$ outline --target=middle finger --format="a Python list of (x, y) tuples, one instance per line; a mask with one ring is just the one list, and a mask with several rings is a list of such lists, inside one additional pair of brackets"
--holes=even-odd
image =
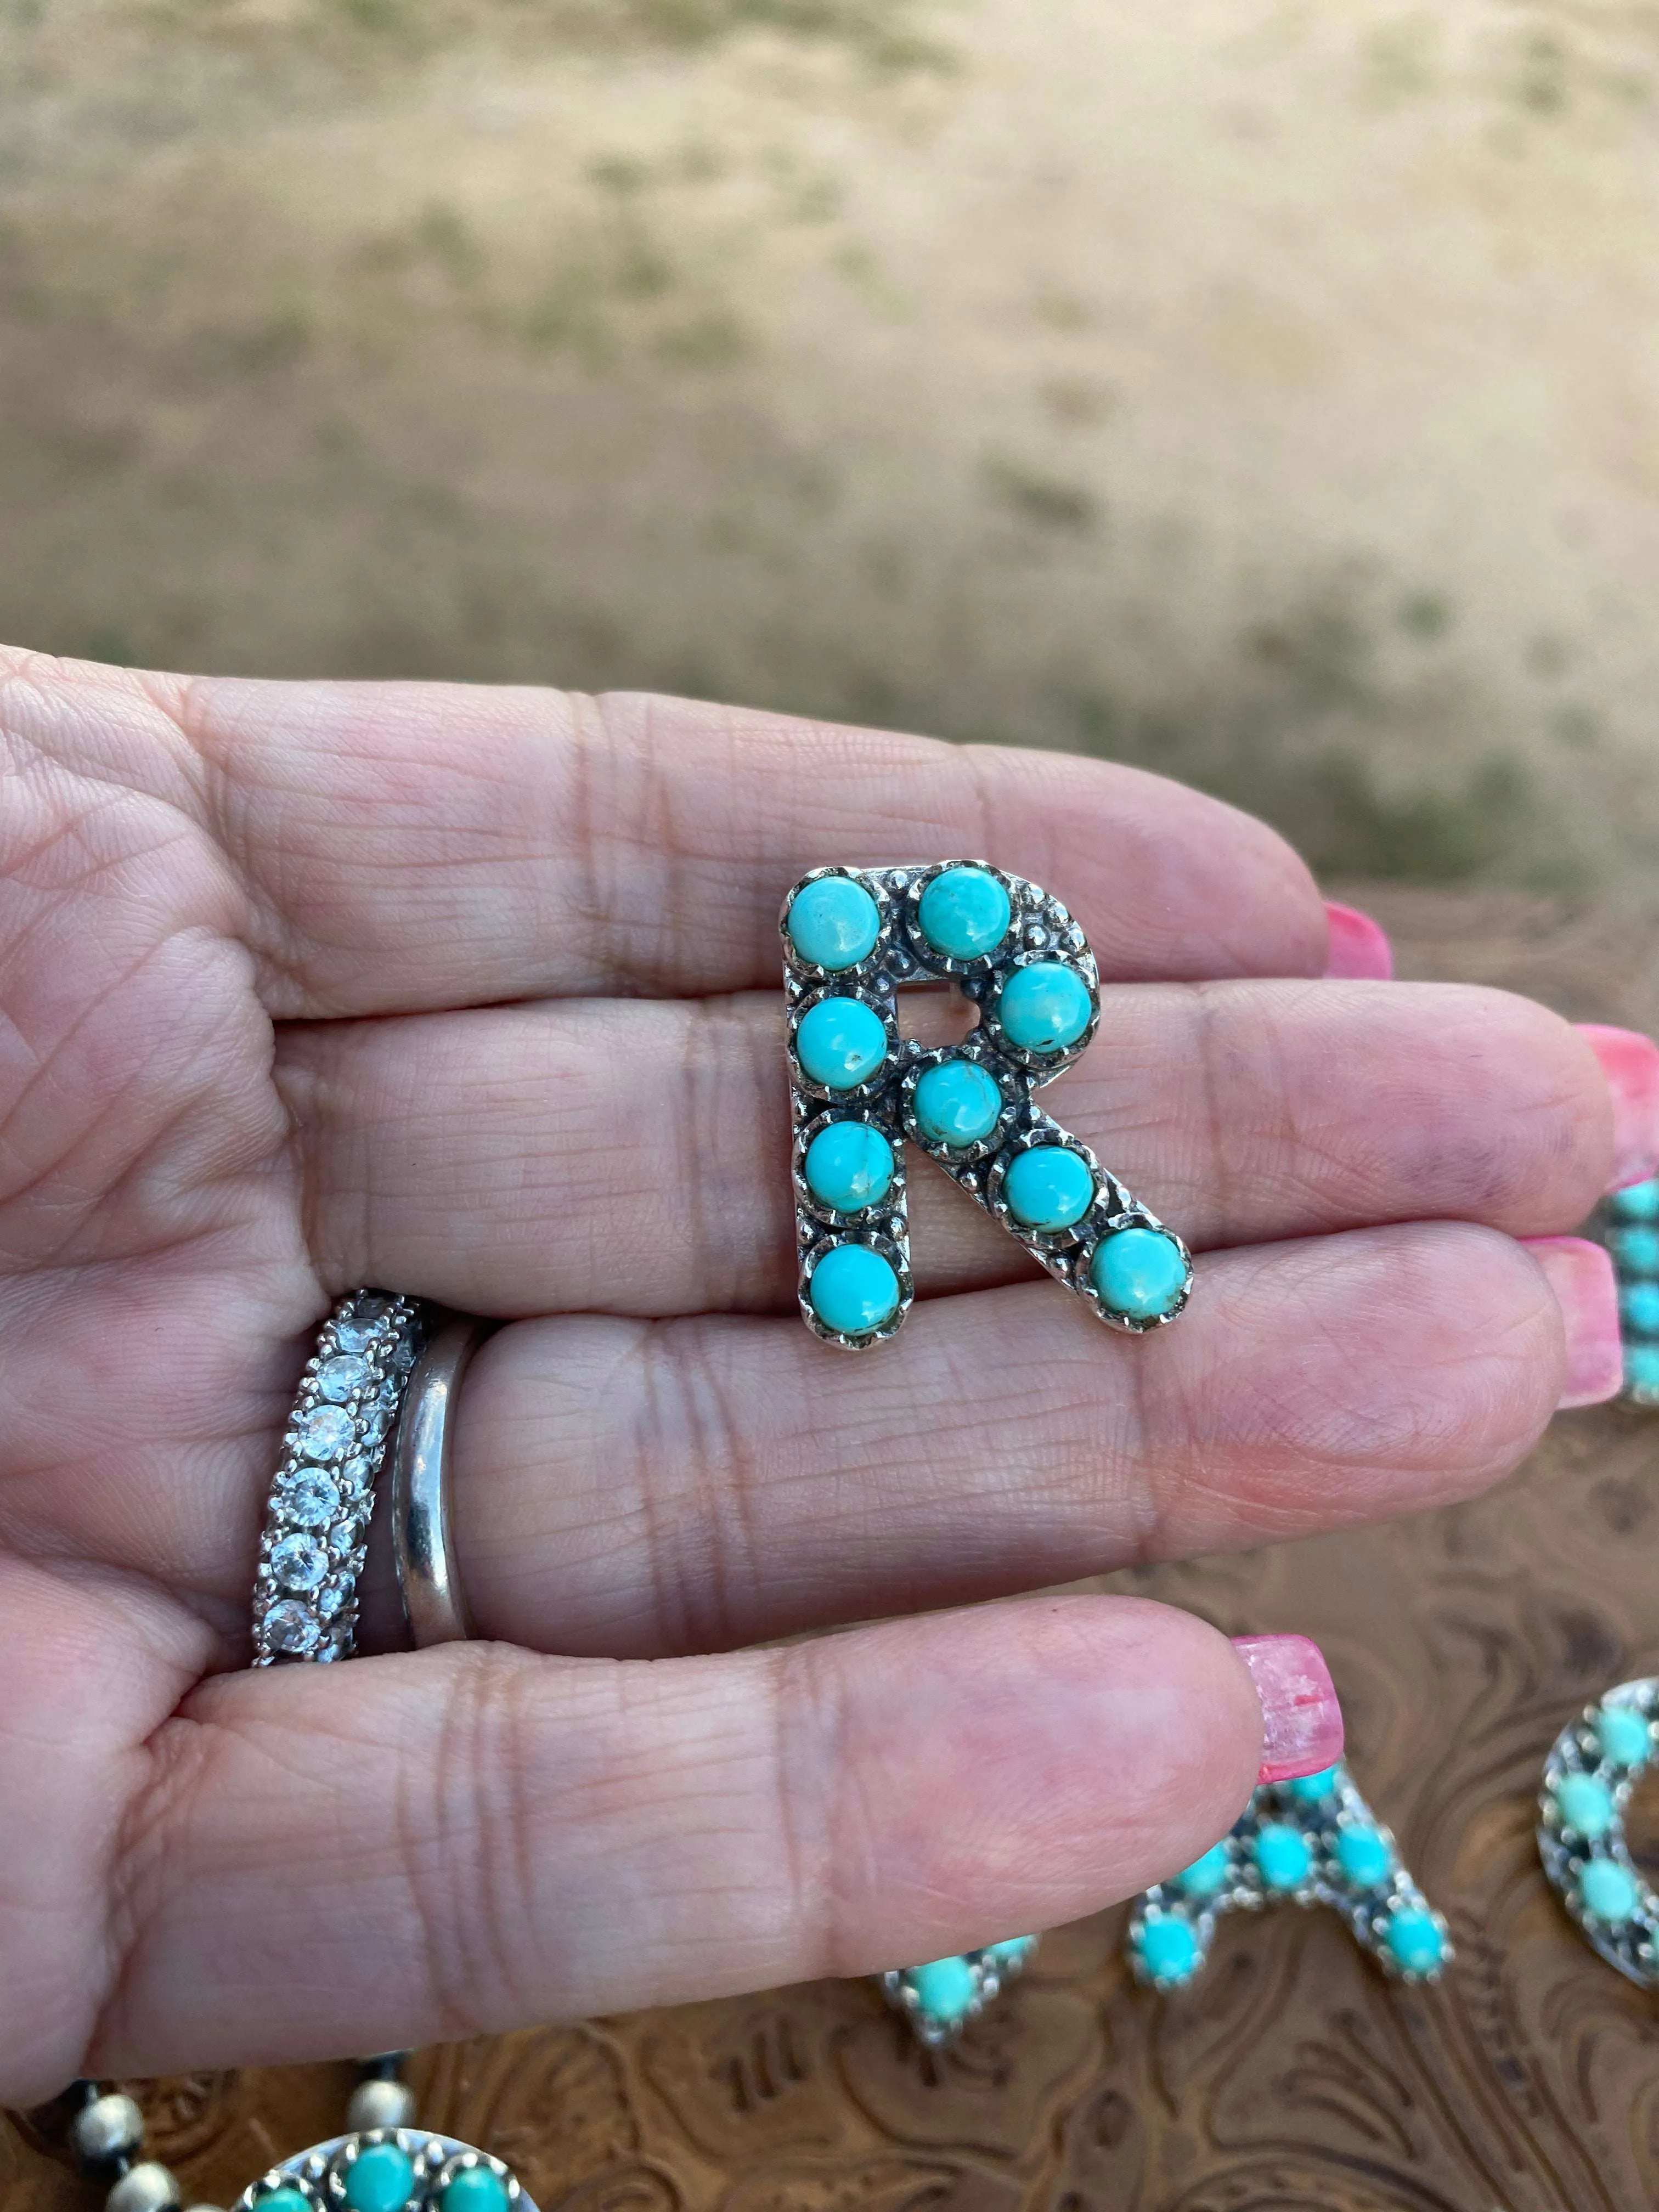
[[(479, 1313), (790, 1311), (794, 1303), (794, 1250), (780, 998), (753, 994), (696, 1002), (569, 1001), (280, 1030), (277, 1066), (305, 1159), (312, 1252), (331, 1288), (375, 1281)], [(1465, 1218), (1523, 1237), (1571, 1229), (1606, 1184), (1613, 1155), (1612, 1109), (1602, 1067), (1581, 1034), (1540, 1006), (1501, 992), (1448, 985), (1245, 981), (1107, 988), (1099, 1040), (1042, 1103), (1198, 1250), (1401, 1220)], [(1030, 1278), (1031, 1259), (945, 1179), (919, 1161), (911, 1179), (914, 1266), (924, 1297)]]

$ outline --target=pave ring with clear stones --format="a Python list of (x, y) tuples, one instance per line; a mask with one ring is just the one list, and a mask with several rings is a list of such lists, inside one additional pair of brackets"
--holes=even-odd
[(341, 1300), (320, 1329), (315, 1351), (305, 1368), (289, 1421), (262, 1533), (253, 1595), (253, 1665), (339, 1660), (351, 1655), (357, 1615), (357, 1587), (365, 1560), (376, 1482), (424, 1332), (422, 1309), (416, 1299), (357, 1289)]

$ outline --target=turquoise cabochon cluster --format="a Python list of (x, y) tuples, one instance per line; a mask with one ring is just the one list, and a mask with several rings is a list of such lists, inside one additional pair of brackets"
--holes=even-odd
[(345, 2137), (290, 2160), (243, 2192), (236, 2212), (534, 2212), (509, 2170), (499, 2160), (450, 2139), (415, 2128), (399, 2128)]
[(1561, 1732), (1546, 1761), (1537, 1840), (1545, 1870), (1589, 1941), (1607, 1961), (1644, 1986), (1659, 1987), (1659, 1900), (1638, 1869), (1626, 1843), (1623, 1817), (1636, 1782), (1653, 1765), (1659, 1728), (1659, 1679), (1643, 1678), (1616, 1686)]
[(1437, 1980), (1453, 1955), (1446, 1922), (1429, 1904), (1401, 1860), (1394, 1838), (1362, 1797), (1344, 1762), (1315, 1774), (1258, 1789), (1231, 1832), (1186, 1868), (1141, 1895), (1131, 1914), (1127, 1937), (1127, 1954), (1137, 1979), (1163, 1990), (1180, 1988), (1196, 1976), (1208, 1956), (1218, 1919), (1229, 1912), (1285, 1903), (1326, 1906), (1340, 1912), (1357, 1940), (1392, 1976), (1409, 1981)]
[[(855, 1349), (880, 1340), (901, 1325), (911, 1298), (904, 1145), (913, 1141), (1103, 1319), (1133, 1331), (1163, 1325), (1184, 1307), (1192, 1274), (1185, 1247), (1035, 1102), (1034, 1093), (1087, 1046), (1099, 1009), (1098, 977), (1085, 936), (1066, 908), (1040, 887), (979, 861), (957, 860), (901, 868), (817, 870), (792, 890), (781, 918), (789, 1025), (801, 1312), (825, 1340)], [(899, 989), (949, 982), (976, 1007), (978, 1025), (960, 1047), (926, 1048), (901, 1036), (896, 1012)]]
[(1630, 1401), (1644, 1407), (1659, 1407), (1659, 1179), (1650, 1179), (1613, 1193), (1604, 1204), (1604, 1237), (1613, 1262), (1618, 1285), (1624, 1364), (1624, 1394)]

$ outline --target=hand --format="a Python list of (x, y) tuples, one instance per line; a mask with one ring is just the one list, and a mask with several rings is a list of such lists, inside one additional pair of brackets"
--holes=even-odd
[[(1254, 1782), (1265, 1722), (1248, 1673), (1222, 1636), (1176, 1611), (1100, 1595), (943, 1612), (762, 1650), (795, 1632), (1002, 1595), (1124, 1564), (1284, 1538), (1467, 1496), (1514, 1465), (1559, 1404), (1611, 1392), (1617, 1330), (1600, 1256), (1560, 1243), (1610, 1179), (1655, 1165), (1657, 1054), (1490, 991), (1324, 980), (1328, 919), (1302, 864), (1260, 823), (1152, 776), (1074, 759), (948, 746), (680, 702), (417, 686), (290, 686), (149, 676), (0, 655), (0, 2097), (36, 2100), (71, 2075), (326, 2056), (922, 1959), (1086, 1913), (1190, 1861), (1231, 1824)], [(1063, 896), (1088, 930), (1107, 985), (1101, 1036), (1052, 1103), (1199, 1252), (1196, 1295), (1177, 1327), (1139, 1340), (1105, 1331), (923, 1162), (912, 1180), (920, 1302), (895, 1344), (853, 1358), (817, 1344), (795, 1316), (776, 909), (789, 883), (818, 861), (983, 854)], [(462, 1577), (485, 1641), (325, 1668), (246, 1672), (250, 1582), (266, 1488), (307, 1337), (336, 1293), (367, 1282), (509, 1319), (471, 1370), (458, 1420), (456, 1504)]]

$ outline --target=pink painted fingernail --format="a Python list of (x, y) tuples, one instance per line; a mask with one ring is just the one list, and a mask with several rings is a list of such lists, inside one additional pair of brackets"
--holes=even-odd
[(1576, 1236), (1521, 1239), (1542, 1267), (1562, 1311), (1566, 1327), (1568, 1361), (1566, 1379), (1559, 1404), (1563, 1409), (1603, 1402), (1615, 1396), (1622, 1384), (1623, 1368), (1616, 1282), (1610, 1257), (1601, 1246)]
[(1387, 934), (1377, 922), (1361, 911), (1338, 902), (1326, 902), (1328, 932), (1327, 963), (1324, 972), (1328, 978), (1391, 980), (1395, 972), (1392, 950)]
[(1341, 1757), (1345, 1726), (1338, 1697), (1322, 1651), (1310, 1639), (1295, 1633), (1234, 1638), (1231, 1642), (1249, 1671), (1261, 1705), (1264, 1728), (1258, 1784), (1275, 1783), (1324, 1770)]
[(1581, 1023), (1579, 1030), (1598, 1057), (1612, 1093), (1614, 1112), (1615, 1158), (1608, 1189), (1618, 1189), (1659, 1174), (1659, 1046), (1642, 1034), (1619, 1027)]

